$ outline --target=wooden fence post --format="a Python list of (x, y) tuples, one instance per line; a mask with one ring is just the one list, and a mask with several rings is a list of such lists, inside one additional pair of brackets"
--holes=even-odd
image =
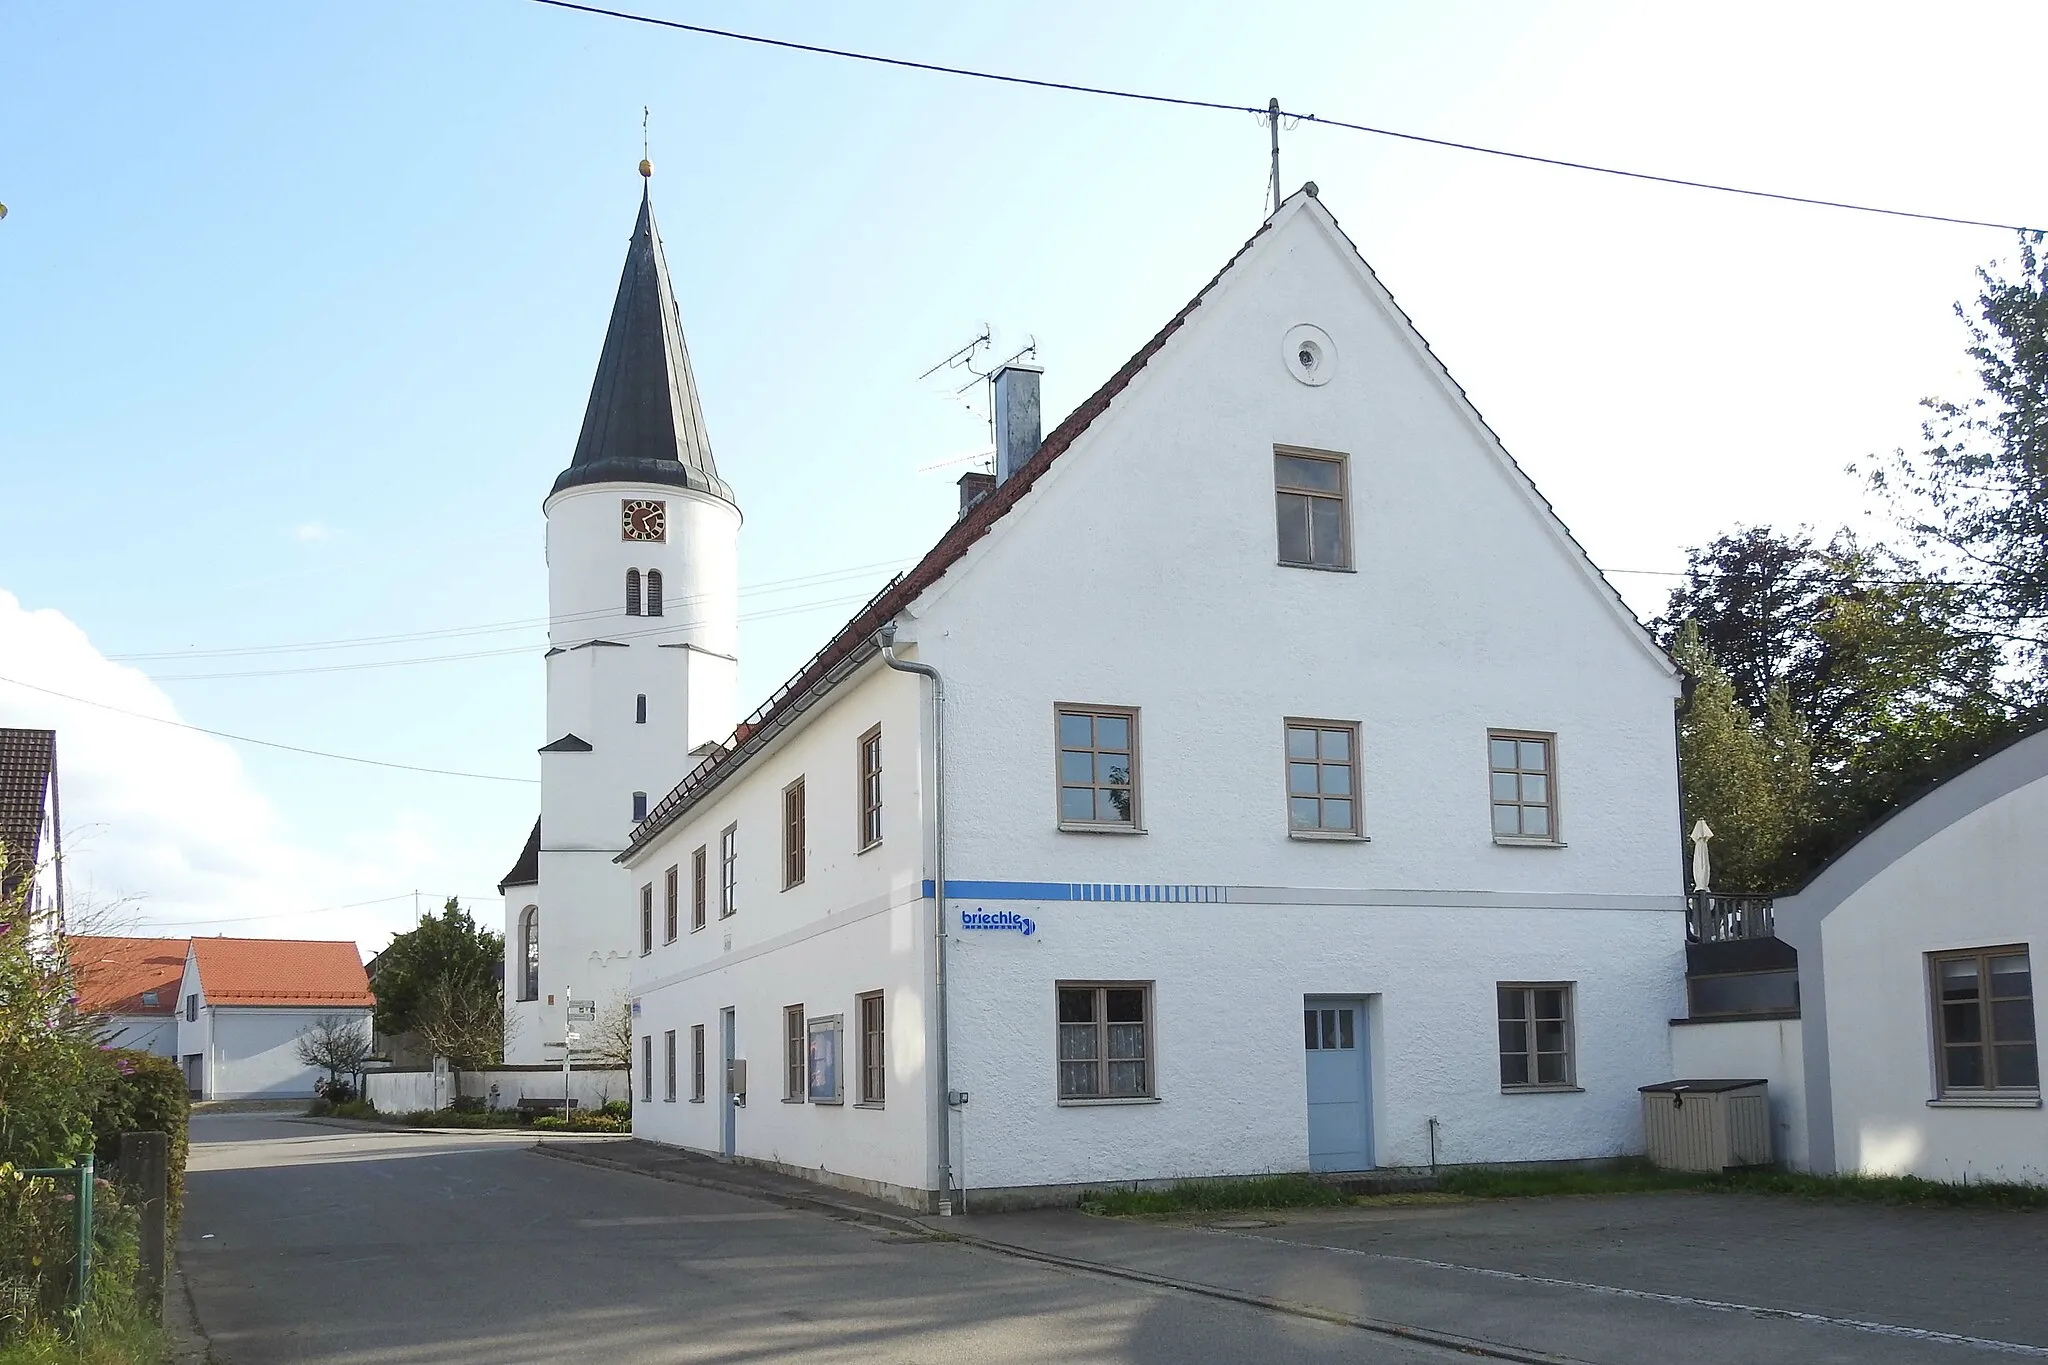
[(140, 1211), (140, 1240), (135, 1289), (138, 1302), (154, 1321), (162, 1321), (167, 1273), (167, 1226), (168, 1134), (160, 1132), (132, 1132), (119, 1135), (119, 1177)]

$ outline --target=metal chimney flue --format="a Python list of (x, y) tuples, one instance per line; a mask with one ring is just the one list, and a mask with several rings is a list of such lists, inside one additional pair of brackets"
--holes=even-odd
[(1041, 442), (1040, 390), (1042, 370), (1037, 366), (1005, 364), (991, 375), (993, 428), (995, 451), (995, 480), (999, 484), (1007, 481), (1035, 454)]

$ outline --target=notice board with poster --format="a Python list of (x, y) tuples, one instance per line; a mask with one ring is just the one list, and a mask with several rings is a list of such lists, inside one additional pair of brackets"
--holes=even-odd
[(807, 1022), (807, 1057), (808, 1099), (814, 1103), (838, 1104), (843, 1102), (841, 1079), (841, 1063), (843, 1032), (843, 1015), (810, 1018)]

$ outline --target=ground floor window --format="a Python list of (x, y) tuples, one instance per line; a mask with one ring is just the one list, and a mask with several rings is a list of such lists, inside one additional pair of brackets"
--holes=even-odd
[(873, 992), (857, 997), (861, 1055), (859, 1104), (880, 1105), (885, 1101), (886, 1079), (886, 1059), (883, 992)]
[(806, 1097), (807, 1058), (806, 1047), (805, 1012), (803, 1005), (786, 1006), (784, 1013), (785, 1073), (785, 1101), (803, 1102)]
[(691, 1102), (702, 1102), (705, 1098), (706, 1078), (705, 1028), (702, 1024), (691, 1027), (692, 1071), (692, 1081)]
[(1058, 983), (1057, 987), (1057, 1095), (1063, 1100), (1154, 1097), (1154, 1079), (1151, 1064), (1152, 982), (1094, 983)]
[(2040, 1093), (2029, 954), (2024, 945), (1930, 955), (1941, 1096), (2006, 1095), (2025, 1097)]
[(677, 1098), (678, 1063), (676, 1031), (667, 1029), (664, 1034), (664, 1051), (665, 1073), (664, 1098), (665, 1102), (674, 1102)]
[(643, 1035), (642, 1039), (641, 1060), (642, 1100), (650, 1103), (653, 1099), (653, 1035)]
[(1567, 1087), (1575, 1085), (1571, 1012), (1571, 987), (1569, 983), (1502, 983), (1497, 990), (1501, 1085), (1506, 1090), (1542, 1087)]

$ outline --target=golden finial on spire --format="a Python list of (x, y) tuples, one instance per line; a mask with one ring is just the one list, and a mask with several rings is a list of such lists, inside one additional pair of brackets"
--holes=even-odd
[(652, 162), (648, 158), (648, 135), (647, 131), (649, 111), (647, 106), (643, 106), (643, 158), (639, 164), (639, 171), (643, 179), (650, 178), (653, 172)]

